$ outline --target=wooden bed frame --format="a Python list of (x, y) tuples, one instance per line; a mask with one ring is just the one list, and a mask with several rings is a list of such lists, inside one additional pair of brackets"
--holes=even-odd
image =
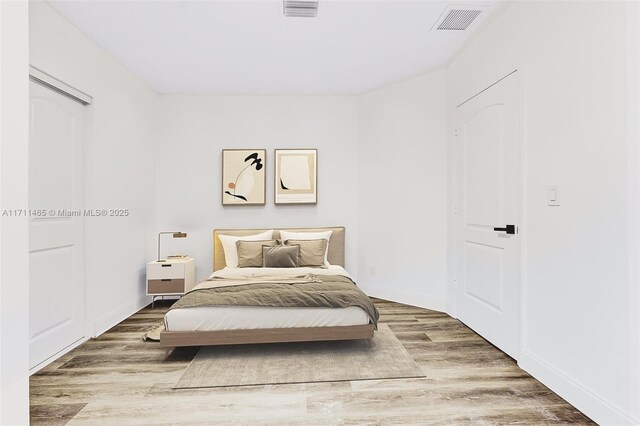
[[(163, 331), (160, 335), (160, 346), (167, 347), (245, 344), (268, 343), (347, 340), (370, 339), (374, 337), (374, 324), (361, 325), (321, 327), (276, 328), (266, 329), (250, 329), (207, 331), (195, 331), (181, 332)], [(290, 231), (317, 232), (333, 230), (329, 245), (328, 257), (329, 263), (344, 266), (345, 227), (331, 227), (329, 228), (282, 228)], [(218, 235), (229, 235), (238, 236), (251, 235), (266, 231), (266, 229), (228, 229), (224, 230), (213, 230), (213, 257), (214, 271), (226, 267), (223, 249)], [(279, 239), (279, 232), (275, 229), (273, 239)]]

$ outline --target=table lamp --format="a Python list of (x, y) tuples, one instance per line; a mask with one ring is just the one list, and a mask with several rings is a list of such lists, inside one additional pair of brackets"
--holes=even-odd
[(161, 248), (160, 250), (161, 237), (162, 235), (167, 234), (172, 234), (173, 238), (186, 238), (188, 234), (181, 232), (169, 231), (171, 232), (160, 232), (158, 235), (158, 257), (157, 262), (161, 262), (165, 261), (161, 259), (160, 256)]

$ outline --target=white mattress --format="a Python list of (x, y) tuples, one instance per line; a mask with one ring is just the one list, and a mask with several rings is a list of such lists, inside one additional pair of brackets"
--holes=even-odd
[[(202, 331), (248, 329), (275, 328), (313, 327), (360, 325), (369, 323), (369, 318), (366, 312), (358, 307), (336, 308), (302, 308), (280, 307), (224, 306), (208, 306), (204, 307), (183, 308), (171, 310), (165, 315), (165, 328), (169, 331)], [(253, 276), (274, 274), (281, 275), (302, 275), (310, 273), (321, 275), (341, 275), (349, 277), (348, 273), (340, 266), (333, 265), (326, 269), (308, 268), (225, 268), (211, 275), (219, 277), (247, 275)]]

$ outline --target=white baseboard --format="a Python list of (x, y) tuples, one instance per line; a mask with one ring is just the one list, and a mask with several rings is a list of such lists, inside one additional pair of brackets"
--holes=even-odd
[(101, 317), (95, 320), (93, 337), (96, 337), (103, 333), (151, 303), (151, 297), (145, 295), (136, 300), (132, 301)]
[(57, 360), (61, 357), (82, 344), (88, 340), (88, 337), (82, 337), (82, 338), (61, 350), (40, 363), (33, 367), (29, 371), (29, 375), (33, 375), (45, 367)]
[(634, 419), (617, 407), (612, 404), (590, 389), (575, 381), (540, 358), (528, 351), (524, 350), (521, 354), (518, 363), (520, 367), (559, 395), (597, 423), (604, 425), (637, 425), (639, 421)]
[(386, 300), (404, 304), (446, 313), (447, 307), (447, 303), (446, 299), (435, 298), (418, 293), (407, 291), (383, 287), (361, 285), (361, 287), (367, 295)]

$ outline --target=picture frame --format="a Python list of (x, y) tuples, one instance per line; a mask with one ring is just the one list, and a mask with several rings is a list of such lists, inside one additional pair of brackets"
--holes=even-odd
[(223, 206), (266, 205), (266, 174), (267, 154), (266, 149), (222, 149), (222, 187), (221, 193)]
[(317, 204), (318, 184), (318, 160), (317, 149), (274, 149), (275, 164), (274, 169), (274, 201), (276, 205), (283, 204)]

